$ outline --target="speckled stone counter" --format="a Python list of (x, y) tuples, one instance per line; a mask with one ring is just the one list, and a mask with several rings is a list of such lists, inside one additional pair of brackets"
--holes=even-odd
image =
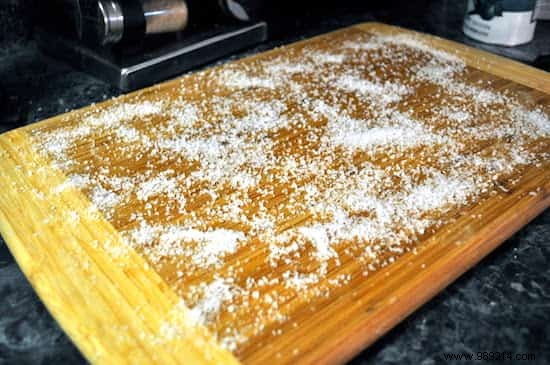
[[(550, 211), (546, 211), (445, 290), (353, 360), (352, 364), (433, 364), (446, 363), (444, 355), (450, 353), (504, 352), (535, 354), (535, 360), (521, 362), (528, 364), (550, 364), (550, 220)], [(118, 91), (103, 82), (42, 55), (32, 42), (14, 42), (0, 51), (0, 132), (4, 131), (117, 95)], [(48, 313), (17, 266), (5, 245), (0, 238), (0, 364), (85, 364), (85, 360)], [(233, 57), (259, 52), (274, 46), (362, 21), (376, 20), (420, 30), (536, 64), (536, 55), (549, 44), (530, 44), (521, 49), (483, 46), (464, 37), (460, 30), (464, 2), (430, 1), (422, 13), (415, 13), (412, 5), (389, 9), (383, 8), (363, 14), (354, 11), (333, 16), (307, 17), (288, 25), (288, 31), (274, 40)], [(550, 32), (550, 24), (545, 24), (537, 31)], [(458, 364), (473, 363), (466, 361), (454, 361)], [(491, 363), (514, 363), (508, 360)]]

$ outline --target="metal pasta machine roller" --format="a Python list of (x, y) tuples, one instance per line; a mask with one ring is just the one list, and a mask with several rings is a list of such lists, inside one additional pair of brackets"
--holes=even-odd
[(267, 36), (267, 24), (259, 19), (260, 1), (214, 0), (55, 0), (40, 2), (38, 6), (39, 19), (36, 37), (39, 46), (45, 53), (69, 63), (75, 67), (111, 83), (124, 91), (129, 91), (164, 80), (201, 65), (264, 41)]

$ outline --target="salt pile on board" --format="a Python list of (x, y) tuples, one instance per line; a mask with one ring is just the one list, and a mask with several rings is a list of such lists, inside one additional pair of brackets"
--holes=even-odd
[[(277, 56), (260, 57), (248, 62), (200, 72), (182, 80), (173, 97), (150, 92), (146, 101), (137, 96), (83, 113), (60, 128), (34, 131), (35, 147), (49, 156), (71, 179), (54, 189), (60, 193), (69, 188), (81, 189), (95, 205), (123, 235), (127, 244), (142, 254), (159, 273), (172, 273), (165, 278), (180, 296), (196, 322), (208, 327), (229, 350), (238, 350), (252, 338), (267, 333), (276, 337), (294, 309), (387, 266), (454, 218), (457, 212), (491, 195), (509, 191), (517, 170), (547, 162), (550, 157), (542, 146), (550, 142), (550, 123), (547, 110), (525, 105), (513, 93), (500, 91), (488, 83), (467, 82), (470, 71), (458, 56), (433, 48), (415, 37), (357, 33), (331, 36), (330, 47), (319, 41)], [(345, 262), (356, 262), (357, 272), (340, 272)], [(166, 335), (178, 335), (177, 326), (164, 323)]]
[(140, 184), (137, 189), (136, 193), (137, 199), (142, 201), (146, 201), (150, 198), (156, 196), (160, 194), (171, 194), (175, 193), (178, 189), (177, 182), (175, 178), (171, 178), (163, 175), (160, 175), (155, 177)]
[(372, 95), (376, 100), (381, 101), (384, 105), (387, 104), (397, 102), (401, 100), (403, 95), (409, 94), (412, 91), (404, 85), (388, 82), (380, 83), (382, 82), (373, 82), (351, 75), (345, 75), (336, 80), (336, 85), (342, 89), (348, 91), (353, 91), (358, 92), (367, 96)]

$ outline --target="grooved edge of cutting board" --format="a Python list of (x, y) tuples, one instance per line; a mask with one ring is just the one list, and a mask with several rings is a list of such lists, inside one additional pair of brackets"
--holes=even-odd
[(358, 28), (368, 32), (376, 32), (382, 34), (408, 34), (416, 36), (424, 42), (433, 47), (454, 54), (463, 59), (467, 65), (476, 69), (486, 72), (504, 79), (512, 81), (546, 93), (550, 93), (550, 73), (535, 68), (513, 60), (506, 58), (452, 41), (435, 36), (417, 32), (394, 26), (378, 23), (364, 23), (356, 26)]
[(71, 188), (58, 193), (53, 188), (67, 179), (64, 175), (52, 167), (32, 150), (27, 132), (19, 130), (0, 136), (0, 178), (5, 182), (0, 193), (0, 231), (22, 270), (51, 313), (85, 356), (94, 364), (149, 364), (153, 363), (176, 364), (238, 364), (232, 354), (219, 347), (205, 328), (194, 326), (180, 300), (138, 253), (126, 251), (119, 233), (101, 216), (90, 210), (90, 203), (78, 190)]

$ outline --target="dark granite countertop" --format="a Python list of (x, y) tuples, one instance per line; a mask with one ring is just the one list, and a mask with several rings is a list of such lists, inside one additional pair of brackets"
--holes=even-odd
[[(352, 364), (432, 364), (445, 363), (443, 354), (451, 353), (504, 352), (535, 355), (535, 359), (522, 362), (532, 364), (550, 364), (550, 218), (550, 211), (546, 211), (428, 303), (353, 360)], [(2, 48), (0, 40), (0, 132), (4, 131), (117, 95), (118, 91), (103, 82), (42, 55), (32, 41), (12, 42)], [(84, 364), (85, 360), (46, 310), (19, 269), (4, 243), (0, 238), (0, 364)], [(379, 7), (366, 13), (355, 9), (341, 10), (334, 16), (311, 14), (294, 23), (286, 22), (287, 32), (279, 32), (276, 39), (231, 58), (254, 53), (302, 38), (362, 21), (377, 20), (427, 32), (521, 60), (547, 70), (548, 64), (537, 56), (548, 53), (549, 37), (515, 49), (482, 45), (464, 37), (461, 32), (461, 23), (464, 6), (464, 1), (426, 0), (421, 12), (407, 1), (398, 7)], [(550, 22), (539, 26), (538, 33), (550, 34)], [(0, 10), (0, 24), (4, 24)], [(513, 363), (507, 360), (497, 363)], [(473, 362), (455, 361), (466, 364)]]

